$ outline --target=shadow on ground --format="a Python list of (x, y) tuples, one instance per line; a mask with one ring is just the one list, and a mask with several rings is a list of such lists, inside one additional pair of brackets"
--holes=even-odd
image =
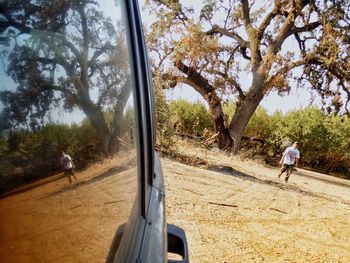
[[(189, 165), (204, 169), (222, 173), (239, 178), (246, 180), (252, 181), (258, 183), (268, 185), (292, 192), (296, 192), (301, 194), (319, 198), (325, 199), (329, 201), (335, 201), (331, 198), (321, 194), (308, 191), (301, 189), (299, 186), (291, 184), (268, 179), (263, 179), (252, 176), (239, 171), (229, 166), (223, 165), (211, 164), (205, 160), (195, 156), (188, 156), (184, 154), (178, 152), (170, 151), (162, 151), (161, 153), (165, 156), (176, 161)], [(326, 179), (310, 176), (315, 180), (324, 181), (328, 183), (332, 183), (336, 185), (342, 185), (341, 183), (330, 181)], [(341, 202), (350, 206), (350, 202), (343, 201)], [(308, 177), (308, 175), (304, 175), (299, 173), (297, 174), (304, 177)]]
[(61, 174), (56, 175), (48, 177), (44, 179), (42, 179), (36, 182), (33, 182), (27, 185), (22, 186), (14, 190), (12, 190), (0, 196), (0, 198), (3, 198), (19, 194), (24, 192), (29, 191), (36, 188), (47, 184), (61, 179), (65, 177), (65, 175), (61, 173)]
[(129, 165), (126, 165), (122, 166), (115, 166), (110, 168), (106, 171), (88, 180), (84, 181), (82, 181), (68, 185), (59, 190), (52, 193), (51, 196), (60, 194), (64, 192), (73, 190), (78, 188), (84, 186), (91, 184), (109, 177), (117, 175), (133, 167), (134, 166)]
[[(67, 191), (73, 190), (82, 186), (90, 184), (103, 179), (111, 176), (116, 175), (131, 168), (135, 166), (133, 158), (120, 166), (116, 165), (104, 172), (95, 176), (89, 180), (85, 181), (82, 181), (68, 185), (57, 191), (56, 191), (50, 195), (56, 195), (61, 193)], [(42, 186), (62, 179), (66, 177), (63, 173), (60, 173), (31, 183), (17, 188), (4, 194), (0, 195), (0, 198), (3, 198), (15, 195), (29, 191)]]

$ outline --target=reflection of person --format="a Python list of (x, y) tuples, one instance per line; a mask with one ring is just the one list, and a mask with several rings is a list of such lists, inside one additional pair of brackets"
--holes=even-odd
[(60, 163), (62, 167), (63, 171), (64, 169), (64, 173), (68, 178), (70, 183), (72, 183), (71, 176), (75, 178), (75, 180), (77, 179), (75, 175), (74, 174), (73, 170), (75, 167), (75, 166), (71, 157), (62, 150), (61, 152)]
[(278, 179), (285, 171), (286, 173), (285, 182), (287, 182), (294, 168), (294, 166), (296, 167), (298, 166), (298, 162), (300, 158), (300, 153), (298, 149), (297, 150), (298, 144), (298, 142), (294, 142), (292, 146), (287, 148), (284, 152), (280, 161), (281, 166), (282, 165)]

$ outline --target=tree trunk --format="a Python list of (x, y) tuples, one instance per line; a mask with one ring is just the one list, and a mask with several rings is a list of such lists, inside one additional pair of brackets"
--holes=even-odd
[(108, 148), (108, 152), (111, 154), (118, 152), (120, 149), (120, 141), (122, 134), (122, 124), (125, 118), (124, 114), (123, 113), (126, 102), (124, 102), (123, 105), (119, 105), (119, 103), (116, 105), (114, 113), (112, 125), (111, 129), (111, 133)]
[(233, 139), (232, 139), (228, 129), (223, 125), (222, 124), (224, 121), (220, 118), (215, 120), (215, 128), (218, 133), (219, 131), (218, 140), (218, 145), (219, 149), (221, 149), (225, 150), (231, 148), (233, 143)]
[(216, 95), (215, 88), (202, 76), (194, 69), (187, 66), (181, 61), (176, 61), (175, 65), (179, 70), (187, 75), (187, 80), (186, 84), (191, 85), (207, 102), (209, 106), (211, 115), (213, 120), (216, 132), (219, 133), (218, 138), (218, 145), (219, 149), (226, 149), (231, 147), (233, 141), (229, 133), (227, 120), (222, 110), (220, 98)]
[(226, 149), (229, 147), (233, 148), (233, 153), (238, 153), (243, 134), (250, 119), (264, 96), (264, 89), (266, 74), (268, 68), (264, 65), (254, 67), (252, 86), (244, 97), (239, 98), (236, 111), (229, 126), (228, 127), (226, 117), (223, 112), (220, 99), (216, 94), (216, 89), (209, 83), (207, 79), (202, 76), (194, 68), (190, 68), (180, 61), (177, 61), (175, 64), (179, 70), (187, 75), (187, 81), (184, 83), (191, 85), (195, 90), (199, 92), (208, 103), (214, 124), (216, 132), (219, 133), (218, 138), (218, 144), (220, 149)]
[[(122, 88), (116, 99), (117, 102), (114, 108), (113, 121), (111, 127), (110, 135), (110, 139), (109, 143), (108, 150), (111, 154), (119, 151), (120, 149), (120, 141), (118, 140), (122, 135), (122, 122), (125, 118), (124, 114), (123, 113), (131, 93), (130, 81), (127, 81), (125, 85)], [(130, 124), (126, 124), (124, 125), (128, 125)]]
[(87, 117), (94, 128), (102, 145), (102, 149), (103, 153), (107, 156), (109, 155), (109, 147), (111, 135), (110, 136), (110, 131), (105, 121), (103, 112), (95, 107), (94, 105), (88, 104), (89, 105), (84, 105), (82, 108)]
[(236, 111), (233, 117), (229, 127), (229, 131), (232, 138), (234, 142), (233, 145), (233, 152), (238, 153), (240, 149), (240, 146), (243, 134), (251, 118), (264, 96), (261, 88), (259, 93), (255, 93), (251, 92), (246, 98), (246, 99), (238, 103)]
[(219, 149), (227, 149), (232, 147), (233, 140), (232, 139), (229, 132), (227, 119), (223, 112), (219, 98), (215, 95), (217, 94), (213, 93), (205, 97), (209, 98), (207, 99), (206, 99), (209, 105), (211, 116), (213, 120), (216, 133), (220, 133), (218, 135), (218, 145)]

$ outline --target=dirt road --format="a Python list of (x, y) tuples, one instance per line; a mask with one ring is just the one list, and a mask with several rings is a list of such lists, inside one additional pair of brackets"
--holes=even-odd
[(102, 164), (97, 164), (84, 171), (76, 173), (78, 180), (70, 184), (67, 179), (61, 174), (56, 175), (17, 189), (0, 199), (0, 263), (57, 262), (71, 263), (84, 262), (104, 262), (117, 227), (128, 220), (130, 212), (135, 196), (133, 189), (137, 189), (136, 171), (131, 162), (130, 154), (129, 158), (117, 157), (112, 160), (107, 160)]
[(185, 149), (180, 146), (178, 150), (204, 158), (213, 163), (229, 165), (241, 173), (230, 172), (226, 174), (205, 170), (163, 159), (163, 166), (167, 192), (167, 207), (168, 221), (184, 228), (187, 234), (191, 262), (350, 262), (350, 185), (348, 181), (331, 177), (300, 169), (290, 179), (290, 183), (286, 184), (281, 180), (277, 180), (278, 169), (266, 167), (254, 161), (244, 161), (216, 152), (210, 152), (199, 149)]
[[(166, 159), (162, 160), (166, 186), (166, 208), (168, 223), (173, 223), (184, 228), (187, 235), (191, 262), (334, 262), (350, 262), (350, 185), (348, 181), (299, 169), (290, 179), (290, 183), (286, 184), (276, 178), (277, 169), (263, 166), (255, 161), (245, 161), (214, 151), (205, 151), (201, 149), (188, 149), (178, 145), (180, 151), (198, 156), (214, 164), (231, 166), (230, 172), (222, 173), (200, 169)], [(120, 160), (112, 160), (103, 164), (96, 165), (85, 171), (78, 173), (78, 181), (71, 185), (60, 175), (40, 181), (26, 189), (18, 189), (7, 197), (0, 199), (0, 248), (1, 262), (103, 262), (105, 258), (117, 225), (126, 219), (128, 210), (122, 207), (118, 201), (118, 191), (114, 185), (120, 185), (121, 176), (128, 179), (133, 170), (128, 166), (121, 168)], [(113, 171), (117, 171), (120, 177), (110, 176)]]

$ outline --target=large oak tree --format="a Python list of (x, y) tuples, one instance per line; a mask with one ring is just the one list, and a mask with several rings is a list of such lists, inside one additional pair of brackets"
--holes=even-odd
[[(26, 123), (33, 129), (46, 119), (55, 106), (63, 107), (68, 110), (78, 108), (83, 111), (95, 129), (99, 138), (104, 152), (108, 154), (114, 149), (118, 141), (120, 124), (126, 104), (131, 92), (127, 49), (125, 31), (121, 22), (117, 27), (110, 18), (104, 17), (97, 1), (89, 0), (64, 0), (36, 1), (30, 0), (22, 1), (0, 1), (0, 31), (2, 51), (1, 58), (8, 74), (15, 83), (15, 87), (2, 87), (1, 100), (4, 106), (1, 115), (2, 130)], [(108, 123), (105, 118), (105, 111), (113, 112), (112, 122)]]
[[(263, 98), (270, 92), (276, 90), (281, 94), (288, 94), (292, 81), (300, 87), (312, 89), (322, 97), (329, 112), (349, 115), (350, 82), (350, 7), (347, 1), (324, 1), (290, 0), (261, 1), (235, 0), (218, 1), (208, 0), (200, 7), (186, 6), (183, 1), (153, 0), (148, 3), (149, 10), (156, 18), (148, 33), (149, 50), (153, 53), (154, 73), (163, 77), (163, 88), (170, 88), (180, 84), (186, 84), (194, 88), (207, 102), (217, 131), (220, 148), (232, 148), (235, 152), (239, 151), (241, 140), (247, 124)], [(232, 119), (228, 120), (222, 109), (225, 97), (236, 102), (236, 110)]]

